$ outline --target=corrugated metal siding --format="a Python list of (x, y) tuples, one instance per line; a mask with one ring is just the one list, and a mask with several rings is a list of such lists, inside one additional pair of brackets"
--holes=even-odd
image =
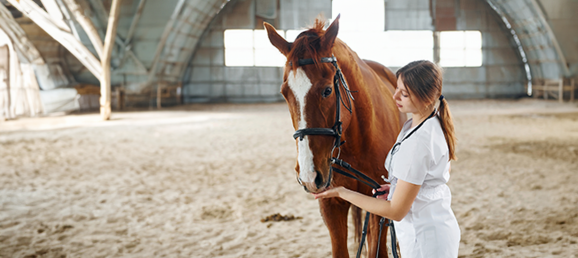
[(385, 30), (433, 30), (432, 19), (430, 12), (430, 7), (429, 0), (389, 0), (385, 2)]

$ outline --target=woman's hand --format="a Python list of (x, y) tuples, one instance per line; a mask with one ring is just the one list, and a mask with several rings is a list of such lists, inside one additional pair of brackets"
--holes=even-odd
[(313, 194), (313, 196), (316, 198), (314, 199), (326, 198), (339, 197), (341, 191), (346, 190), (344, 187), (340, 186), (341, 187), (334, 188), (330, 188), (327, 190), (323, 192), (317, 194)]
[[(389, 196), (389, 192), (391, 185), (389, 184), (383, 184), (385, 185), (381, 185), (381, 187), (376, 191), (380, 191), (385, 192), (385, 194), (376, 196), (376, 198), (381, 199), (387, 200), (388, 194)], [(376, 189), (372, 190), (372, 193), (375, 194), (376, 190), (374, 190)]]

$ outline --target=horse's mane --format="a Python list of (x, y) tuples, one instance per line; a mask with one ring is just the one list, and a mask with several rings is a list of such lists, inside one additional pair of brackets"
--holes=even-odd
[(313, 59), (315, 67), (320, 70), (323, 74), (331, 72), (328, 66), (321, 65), (319, 61), (321, 57), (318, 52), (319, 49), (321, 49), (321, 40), (324, 35), (326, 31), (324, 30), (325, 24), (320, 18), (317, 18), (313, 26), (307, 30), (300, 33), (292, 44), (290, 53), (288, 54), (287, 58), (292, 64), (291, 70), (295, 71), (299, 67), (298, 60), (303, 58), (307, 54)]

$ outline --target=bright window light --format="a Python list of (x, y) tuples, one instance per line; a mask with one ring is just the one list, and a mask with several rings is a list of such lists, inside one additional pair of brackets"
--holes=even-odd
[(254, 59), (253, 55), (254, 50), (253, 43), (253, 30), (226, 30), (224, 33), (225, 59), (226, 66), (254, 66)]
[(386, 66), (397, 67), (403, 66), (412, 61), (419, 60), (428, 60), (433, 61), (433, 36), (432, 31), (384, 31), (380, 32), (344, 32), (339, 34), (339, 38), (343, 40), (360, 58), (376, 61)]
[(482, 65), (482, 37), (480, 31), (442, 31), (440, 34), (440, 65), (444, 67), (478, 67)]
[(383, 0), (359, 0), (355, 1), (347, 0), (333, 0), (332, 11), (334, 20), (338, 14), (341, 14), (340, 20), (338, 37), (346, 43), (351, 49), (357, 53), (360, 58), (376, 61), (386, 66), (399, 67), (403, 66), (412, 61), (419, 60), (428, 60), (433, 61), (433, 36), (432, 31), (384, 31), (385, 8)]
[(346, 31), (366, 31), (380, 32), (384, 31), (384, 25), (385, 9), (383, 0), (332, 0), (332, 9), (333, 19), (337, 18), (337, 15), (341, 14), (339, 25), (339, 33)]
[(300, 33), (304, 31), (305, 30), (287, 30), (285, 39), (290, 42), (294, 42), (297, 37)]
[[(225, 66), (284, 66), (286, 59), (270, 42), (265, 30), (225, 30), (224, 34), (225, 54)], [(282, 31), (277, 31), (283, 38), (286, 34)]]

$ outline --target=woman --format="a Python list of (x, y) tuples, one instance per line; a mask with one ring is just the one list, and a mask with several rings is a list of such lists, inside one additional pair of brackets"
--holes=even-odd
[[(456, 160), (455, 151), (455, 137), (453, 123), (447, 102), (441, 94), (442, 88), (442, 76), (440, 68), (429, 61), (413, 61), (396, 72), (397, 88), (393, 97), (400, 112), (412, 113), (412, 118), (405, 123), (397, 139), (396, 143), (390, 151), (385, 161), (385, 166), (389, 173), (388, 185), (382, 185), (381, 191), (390, 193), (376, 199), (342, 187), (334, 188), (315, 195), (315, 199), (320, 198), (340, 197), (367, 211), (393, 220), (399, 241), (401, 254), (403, 258), (422, 257), (457, 257), (460, 238), (460, 230), (451, 206), (451, 192), (446, 184), (450, 176), (450, 160)], [(434, 108), (439, 99), (439, 109)]]

